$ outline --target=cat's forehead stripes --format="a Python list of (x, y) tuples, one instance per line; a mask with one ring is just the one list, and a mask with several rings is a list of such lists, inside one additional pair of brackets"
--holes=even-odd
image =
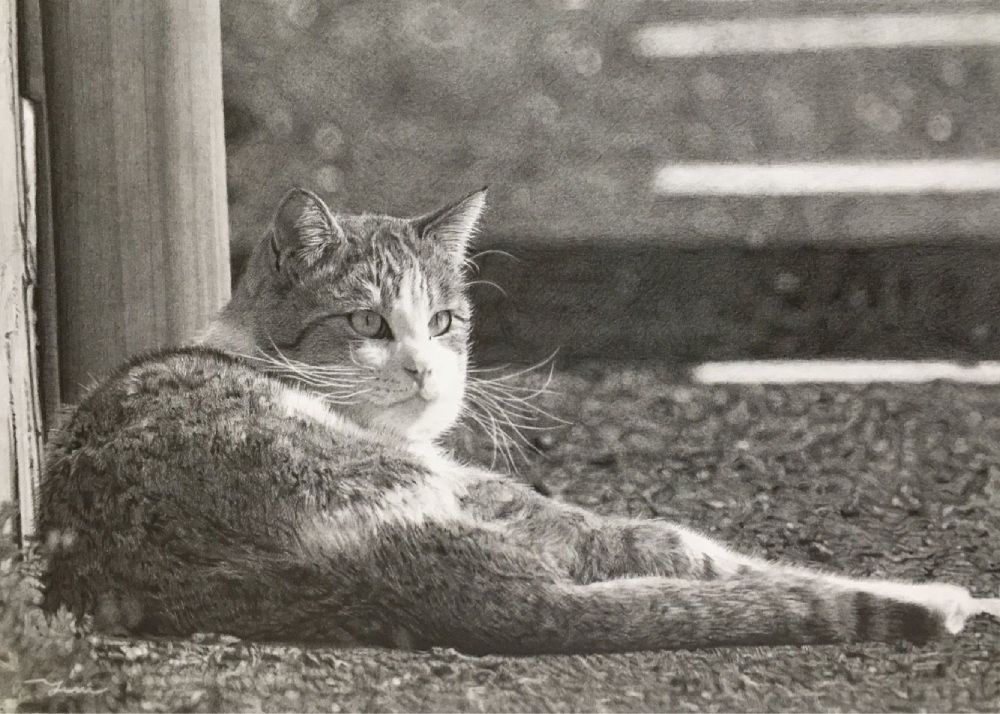
[(336, 304), (346, 309), (372, 309), (388, 315), (400, 300), (421, 304), (429, 314), (441, 309), (457, 309), (466, 313), (463, 275), (460, 262), (456, 262), (444, 245), (418, 236), (409, 222), (389, 217), (368, 215), (339, 218), (346, 236), (340, 250), (330, 252), (314, 265), (304, 287), (314, 292), (320, 304)]
[(404, 274), (398, 285), (398, 290), (391, 302), (386, 302), (389, 321), (394, 330), (400, 338), (408, 336), (425, 339), (428, 337), (428, 325), (434, 304), (428, 292), (428, 282), (419, 267)]

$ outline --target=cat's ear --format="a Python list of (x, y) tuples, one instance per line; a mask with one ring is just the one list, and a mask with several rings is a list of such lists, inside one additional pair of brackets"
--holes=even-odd
[(293, 188), (281, 199), (272, 224), (270, 238), (272, 254), (275, 268), (278, 272), (311, 267), (326, 251), (333, 249), (343, 241), (343, 231), (328, 207), (316, 194), (301, 188)]
[(484, 187), (447, 206), (413, 220), (414, 228), (422, 238), (433, 241), (444, 246), (460, 261), (464, 260), (467, 246), (485, 207), (487, 188)]

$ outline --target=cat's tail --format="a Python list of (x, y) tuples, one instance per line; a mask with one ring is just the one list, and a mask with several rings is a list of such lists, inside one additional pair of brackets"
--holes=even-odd
[(543, 559), (506, 547), (501, 538), (479, 530), (457, 533), (453, 529), (421, 529), (420, 534), (382, 540), (369, 561), (380, 571), (372, 574), (370, 594), (387, 605), (372, 615), (384, 620), (379, 630), (395, 632), (394, 641), (421, 646), (447, 646), (475, 653), (529, 654), (606, 652), (652, 649), (686, 649), (740, 645), (824, 644), (841, 642), (906, 640), (921, 643), (964, 625), (965, 619), (982, 611), (1000, 617), (1000, 599), (975, 600), (961, 587), (934, 584), (918, 585), (880, 581), (856, 581), (813, 574), (776, 573), (716, 580), (690, 580), (654, 577), (620, 579), (579, 585), (545, 568)]

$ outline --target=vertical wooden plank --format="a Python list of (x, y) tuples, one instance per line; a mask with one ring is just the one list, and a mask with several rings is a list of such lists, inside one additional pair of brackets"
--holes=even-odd
[[(0, 219), (2, 223), (0, 230), (0, 313), (0, 328), (5, 335), (17, 322), (17, 316), (10, 314), (15, 305), (11, 294), (22, 257), (19, 253), (20, 237), (20, 212), (17, 186), (19, 182), (15, 157), (18, 144), (17, 131), (17, 114), (13, 59), (15, 55), (15, 40), (11, 0), (1, 0), (0, 5), (0, 152)], [(11, 407), (11, 379), (0, 379), (0, 476), (0, 503), (13, 501), (15, 497), (17, 469), (15, 441), (14, 415)], [(10, 354), (4, 339), (0, 353), (0, 374), (11, 375)]]
[[(36, 222), (37, 250), (36, 301), (39, 381), (43, 430), (51, 427), (60, 407), (55, 270), (55, 252), (52, 225), (49, 160), (42, 36), (39, 0), (18, 0), (18, 62), (20, 96), (29, 100), (34, 111), (34, 122), (25, 122), (25, 127), (34, 129), (34, 152), (35, 182), (29, 182), (35, 189), (29, 208)], [(25, 144), (29, 149), (33, 143), (26, 140)]]
[[(32, 530), (34, 486), (40, 467), (40, 420), (38, 398), (34, 310), (35, 248), (34, 223), (28, 204), (28, 186), (33, 177), (26, 169), (22, 147), (22, 110), (18, 87), (16, 13), (14, 0), (0, 0), (0, 185), (0, 344), (0, 478), (0, 501), (15, 500), (19, 502), (21, 535), (28, 535)], [(34, 157), (32, 146), (27, 156)]]
[(86, 2), (43, 1), (41, 5), (52, 177), (53, 222), (57, 257), (59, 366), (63, 400), (73, 401), (85, 386), (134, 353), (190, 340), (229, 296), (228, 224), (222, 106), (221, 37), (218, 0), (178, 0), (152, 3), (145, 0), (90, 0)]
[(24, 261), (24, 272), (22, 276), (22, 300), (23, 328), (18, 337), (12, 365), (12, 374), (20, 376), (13, 384), (18, 444), (18, 477), (16, 487), (19, 507), (21, 536), (34, 534), (35, 496), (41, 469), (41, 451), (43, 440), (43, 423), (40, 396), (38, 325), (36, 308), (37, 302), (38, 268), (37, 264), (38, 242), (36, 213), (38, 192), (35, 131), (37, 118), (32, 100), (20, 97), (20, 108), (22, 188), (20, 204), (23, 210), (21, 227)]

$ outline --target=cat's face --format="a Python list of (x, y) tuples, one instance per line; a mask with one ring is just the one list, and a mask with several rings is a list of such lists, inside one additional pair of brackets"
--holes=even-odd
[(254, 304), (256, 346), (273, 358), (271, 367), (301, 381), (305, 388), (322, 393), (329, 406), (367, 425), (385, 427), (414, 439), (432, 439), (453, 425), (460, 414), (464, 395), (471, 314), (465, 288), (464, 264), (466, 245), (484, 206), (485, 192), (481, 190), (444, 209), (412, 220), (372, 215), (334, 215), (317, 196), (297, 189), (283, 199), (266, 246), (259, 247), (252, 270), (269, 270), (268, 279), (255, 287), (261, 294)]

